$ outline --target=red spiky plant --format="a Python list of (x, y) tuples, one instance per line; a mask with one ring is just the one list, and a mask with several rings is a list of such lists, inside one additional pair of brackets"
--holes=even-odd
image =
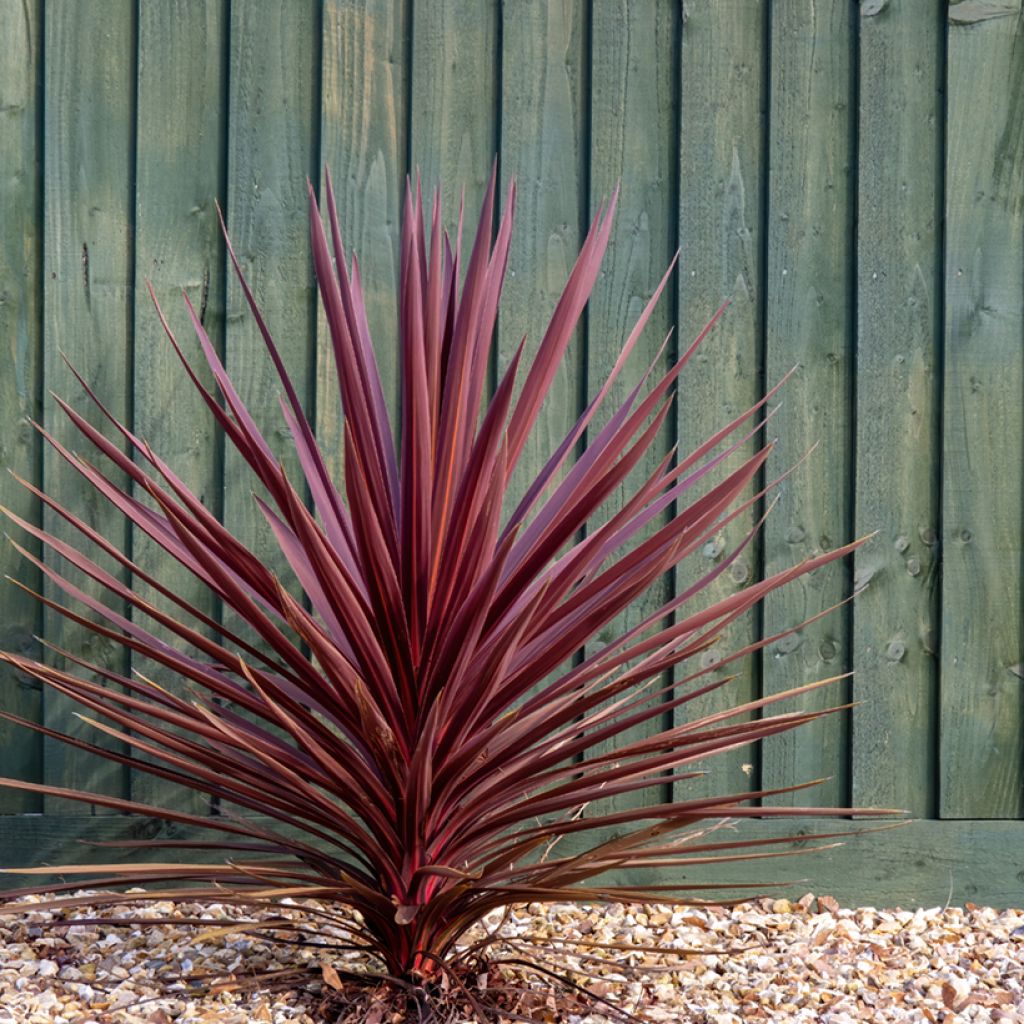
[[(231, 260), (283, 387), (282, 407), (304, 479), (290, 479), (238, 394), (190, 304), (188, 312), (219, 395), (209, 391), (159, 314), (185, 372), (263, 489), (256, 499), (294, 579), (281, 580), (200, 503), (163, 459), (85, 389), (116, 432), (113, 441), (63, 400), (59, 407), (103, 458), (96, 466), (42, 431), (55, 450), (145, 535), (210, 589), (241, 626), (230, 628), (187, 603), (67, 508), (28, 485), (84, 542), (81, 549), (7, 513), (55, 556), (44, 562), (24, 552), (71, 601), (69, 607), (42, 596), (48, 607), (187, 682), (191, 696), (177, 696), (139, 672), (128, 678), (64, 650), (57, 653), (85, 676), (10, 653), (4, 660), (89, 710), (89, 722), (136, 753), (113, 752), (25, 720), (29, 728), (261, 816), (202, 816), (77, 790), (7, 779), (2, 784), (218, 832), (224, 838), (151, 844), (224, 850), (224, 864), (146, 863), (95, 866), (88, 884), (189, 883), (182, 895), (250, 903), (309, 898), (359, 911), (348, 923), (353, 943), (378, 959), (394, 983), (428, 984), (453, 971), (457, 939), (489, 910), (518, 901), (654, 899), (654, 887), (585, 883), (612, 869), (683, 866), (751, 843), (707, 840), (706, 824), (725, 817), (852, 813), (848, 810), (750, 805), (775, 790), (610, 810), (602, 801), (690, 778), (690, 764), (808, 722), (824, 712), (761, 713), (767, 706), (824, 684), (816, 683), (664, 729), (664, 714), (727, 682), (693, 666), (666, 686), (666, 673), (695, 658), (768, 592), (854, 549), (839, 547), (711, 604), (700, 598), (755, 534), (677, 596), (614, 640), (594, 642), (595, 635), (670, 570), (763, 497), (754, 484), (772, 446), (745, 455), (770, 395), (683, 458), (665, 457), (617, 507), (607, 505), (659, 435), (680, 373), (709, 326), (665, 374), (655, 361), (617, 409), (602, 409), (672, 271), (662, 280), (603, 385), (509, 515), (504, 498), (595, 280), (609, 237), (615, 199), (598, 212), (531, 364), (518, 346), (483, 411), (498, 305), (509, 251), (514, 187), (492, 242), (493, 174), (468, 263), (442, 230), (436, 197), (428, 233), (420, 197), (407, 188), (401, 246), (400, 325), (401, 423), (391, 424), (365, 316), (357, 262), (345, 255), (330, 183), (326, 204), (334, 258), (311, 187), (312, 256), (330, 333), (344, 418), (344, 486), (334, 481), (229, 243)], [(154, 605), (83, 551), (98, 548), (166, 600)], [(555, 839), (607, 830), (569, 853), (541, 857)], [(71, 570), (98, 583), (107, 603), (71, 582)], [(622, 741), (622, 734), (645, 723), (650, 738)], [(732, 661), (778, 638), (770, 636), (731, 655)], [(134, 489), (125, 489), (104, 464), (125, 475)]]

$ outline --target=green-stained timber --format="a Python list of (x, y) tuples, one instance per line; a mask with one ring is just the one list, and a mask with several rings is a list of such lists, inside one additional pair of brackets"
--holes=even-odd
[(853, 606), (854, 697), (863, 702), (853, 710), (851, 769), (854, 802), (860, 805), (897, 806), (926, 817), (934, 812), (936, 682), (937, 506), (939, 462), (936, 451), (938, 314), (939, 110), (941, 23), (930, 0), (913, 0), (861, 18), (858, 188), (856, 373), (859, 383), (854, 421), (856, 432), (856, 533), (878, 532), (878, 538), (856, 554), (856, 581), (868, 584)]
[[(102, 4), (59, 0), (46, 5), (45, 27), (44, 328), (44, 376), (46, 387), (66, 396), (97, 425), (103, 420), (62, 363), (62, 350), (118, 420), (127, 421), (130, 405), (131, 330), (133, 305), (132, 225), (134, 204), (132, 177), (135, 57), (133, 31), (133, 3), (123, 0)], [(45, 491), (119, 546), (127, 539), (125, 519), (48, 445), (43, 453), (43, 484)], [(44, 782), (118, 796), (127, 794), (127, 771), (120, 765), (77, 752), (57, 740), (44, 741)], [(124, 649), (48, 611), (43, 618), (46, 639), (112, 671), (124, 673), (128, 662)], [(102, 735), (71, 716), (78, 705), (52, 691), (45, 692), (44, 719), (51, 727), (104, 744)], [(77, 451), (83, 447), (79, 434), (52, 400), (45, 402), (44, 423), (55, 437)], [(57, 535), (73, 542), (81, 536), (53, 513), (46, 513), (43, 525)], [(43, 809), (49, 814), (81, 814), (81, 805), (46, 796)], [(47, 585), (47, 594), (58, 598), (57, 586)], [(63, 658), (48, 654), (50, 662), (61, 666)], [(116, 483), (123, 485), (123, 476), (113, 472)]]
[[(400, 269), (398, 261), (401, 207), (406, 169), (408, 61), (404, 5), (387, 0), (327, 0), (324, 7), (321, 130), (321, 161), (330, 171), (336, 192), (341, 230), (349, 251), (358, 257), (367, 317), (393, 422), (398, 414), (398, 368), (397, 303)], [(318, 305), (317, 356), (317, 436), (336, 479), (341, 479), (342, 438), (340, 401), (330, 340), (322, 307)]]
[(982, 18), (976, 4), (951, 6), (948, 32), (945, 296), (945, 339), (943, 503), (943, 567), (941, 623), (940, 816), (948, 818), (1020, 817), (1024, 811), (1024, 681), (1021, 677), (1024, 618), (1022, 613), (1021, 506), (1024, 489), (1024, 173), (1024, 9), (1018, 0), (1002, 5), (1007, 16)]
[[(461, 195), (465, 195), (466, 223), (475, 224), (497, 148), (498, 27), (499, 5), (470, 0), (429, 0), (412, 5), (411, 75), (409, 132), (410, 173), (420, 175), (428, 195), (441, 183), (446, 222), (455, 226)], [(467, 248), (473, 243), (471, 237), (464, 241)]]
[[(199, 364), (203, 362), (181, 294), (185, 289), (216, 348), (223, 349), (224, 303), (224, 247), (215, 208), (223, 183), (227, 104), (224, 69), (227, 5), (219, 0), (173, 0), (169, 3), (140, 5), (136, 182), (136, 258), (134, 394), (136, 433), (147, 440), (216, 515), (220, 505), (220, 446), (212, 416), (188, 379), (159, 322), (144, 282), (149, 281), (183, 349)], [(218, 610), (210, 590), (136, 529), (132, 542), (133, 560), (205, 614), (214, 616)], [(201, 814), (209, 799), (142, 772), (132, 772), (132, 798)], [(134, 667), (167, 688), (184, 695), (173, 674), (138, 659)], [(145, 598), (166, 606), (167, 602), (141, 583), (136, 585)], [(172, 637), (153, 623), (157, 635)]]
[[(847, 541), (851, 432), (849, 400), (850, 376), (851, 230), (850, 116), (851, 5), (844, 0), (796, 0), (770, 7), (771, 58), (766, 287), (766, 380), (775, 381), (796, 365), (798, 370), (786, 388), (787, 403), (771, 431), (779, 437), (778, 456), (769, 462), (769, 473), (790, 467), (817, 442), (820, 449), (789, 478), (765, 530), (766, 574)], [(830, 781), (813, 792), (820, 804), (844, 804), (847, 792), (848, 762), (846, 715), (830, 715), (800, 730), (766, 740), (761, 751), (761, 781), (765, 789), (829, 775)], [(763, 689), (768, 694), (841, 673), (850, 661), (844, 615), (841, 611), (766, 648), (762, 660)], [(766, 636), (788, 629), (842, 599), (846, 592), (846, 568), (839, 562), (768, 596), (762, 617)], [(802, 698), (801, 709), (831, 708), (843, 697), (842, 688), (828, 687)]]
[[(39, 418), (41, 303), (39, 211), (41, 179), (39, 168), (38, 122), (41, 115), (41, 3), (4, 0), (0, 3), (0, 38), (7, 40), (5, 58), (0, 64), (0, 206), (4, 211), (4, 226), (0, 236), (0, 324), (4, 369), (0, 376), (0, 469), (7, 467), (38, 486), (40, 440), (28, 421)], [(33, 637), (39, 631), (40, 609), (18, 588), (0, 578), (0, 647), (28, 656), (38, 656), (38, 646)], [(39, 734), (4, 721), (0, 725), (4, 773), (24, 778), (40, 778), (42, 769), (42, 741)], [(38, 722), (42, 709), (41, 684), (0, 665), (0, 704), (7, 712)], [(39, 522), (39, 502), (4, 471), (0, 475), (0, 503), (28, 521)], [(0, 576), (10, 576), (38, 591), (41, 574), (5, 542), (0, 549)], [(41, 808), (41, 798), (32, 793), (0, 790), (0, 813), (38, 812)], [(27, 543), (32, 552), (38, 552), (38, 544)]]
[[(499, 322), (499, 372), (503, 372), (525, 334), (526, 344), (517, 383), (521, 388), (532, 356), (537, 352), (558, 298), (569, 275), (581, 243), (580, 218), (584, 164), (584, 76), (585, 5), (574, 0), (559, 0), (548, 5), (518, 2), (506, 4), (503, 28), (503, 77), (501, 137), (502, 203), (511, 177), (517, 185), (515, 222)], [(576, 333), (521, 458), (505, 505), (508, 514), (574, 424), (579, 412), (579, 377), (584, 371), (579, 332)]]
[[(592, 35), (590, 174), (590, 216), (621, 182), (621, 193), (609, 247), (588, 309), (586, 380), (589, 398), (603, 385), (633, 327), (667, 269), (677, 246), (673, 187), (678, 149), (678, 127), (674, 103), (678, 65), (678, 5), (668, 2), (637, 4), (624, 2), (594, 5)], [(672, 323), (672, 285), (667, 285), (638, 345), (588, 432), (593, 438), (658, 356)], [(588, 647), (588, 653), (630, 629), (661, 607), (671, 596), (671, 580), (666, 576), (603, 629)], [(607, 515), (612, 515), (661, 462), (672, 446), (673, 426), (667, 419), (659, 439), (607, 503)], [(663, 729), (665, 716), (658, 716), (599, 749), (603, 752)], [(659, 786), (622, 797), (615, 806), (657, 803), (667, 798)], [(662, 353), (655, 378), (670, 366), (674, 345), (668, 345)], [(653, 681), (652, 691), (667, 685), (668, 678)], [(644, 536), (668, 521), (664, 514)]]
[[(796, 900), (808, 892), (835, 897), (842, 905), (913, 908), (971, 903), (1006, 908), (1020, 907), (1019, 863), (1006, 852), (1024, 846), (1024, 823), (1017, 821), (916, 821), (901, 827), (862, 836), (852, 835), (835, 849), (751, 862), (729, 862), (681, 871), (621, 869), (602, 880), (622, 884), (719, 884), (726, 887), (756, 880), (761, 888), (732, 891), (749, 897), (759, 893)], [(78, 842), (151, 839), (214, 838), (219, 834), (123, 816), (61, 818), (41, 816), (28, 818), (0, 818), (0, 848), (4, 853), (3, 867), (136, 860), (178, 858), (180, 851), (98, 848)], [(807, 819), (784, 821), (755, 820), (718, 835), (720, 839), (795, 837), (795, 844), (765, 847), (769, 850), (806, 850), (809, 844), (800, 835), (874, 827), (878, 822), (837, 822)], [(15, 875), (0, 875), (0, 890), (27, 883)], [(221, 860), (215, 850), (194, 853), (196, 861)], [(588, 839), (588, 846), (612, 837), (601, 831)], [(556, 848), (560, 854), (572, 851), (569, 837)]]
[[(314, 278), (309, 250), (307, 180), (316, 174), (319, 115), (319, 69), (312, 58), (319, 50), (319, 22), (315, 0), (300, 0), (284, 5), (265, 0), (231, 0), (228, 143), (227, 224), (233, 247), (305, 409), (311, 411), (315, 345)], [(288, 433), (278, 398), (283, 393), (233, 270), (228, 266), (225, 359), (227, 370), (272, 448), (285, 455)], [(270, 560), (285, 582), (292, 577), (252, 496), (254, 482), (251, 471), (233, 448), (225, 454), (223, 481), (224, 522), (234, 534)], [(294, 454), (283, 463), (300, 495), (306, 489)]]
[[(687, 452), (761, 398), (762, 314), (765, 281), (761, 258), (765, 167), (762, 120), (766, 52), (764, 3), (747, 0), (706, 0), (688, 4), (682, 35), (680, 104), (679, 245), (681, 252), (678, 317), (680, 349), (689, 343), (723, 302), (729, 301), (727, 312), (681, 377), (677, 430), (681, 453)], [(682, 785), (688, 795), (735, 793), (756, 788), (758, 750), (746, 748), (694, 765), (710, 772), (703, 779)], [(700, 682), (735, 674), (735, 680), (682, 708), (679, 715), (688, 719), (757, 698), (756, 660), (752, 657), (723, 666)], [(676, 587), (683, 588), (727, 557), (756, 522), (756, 509), (722, 531), (677, 571)], [(720, 600), (756, 581), (761, 543), (758, 538), (697, 600)], [(752, 612), (731, 626), (721, 641), (703, 655), (705, 666), (755, 640), (756, 615)]]

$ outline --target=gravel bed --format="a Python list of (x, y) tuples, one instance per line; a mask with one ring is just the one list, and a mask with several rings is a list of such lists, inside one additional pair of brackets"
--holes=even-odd
[[(733, 907), (531, 905), (510, 909), (501, 931), (519, 955), (534, 940), (559, 967), (590, 972), (601, 980), (576, 977), (608, 998), (650, 1020), (726, 1024), (743, 1021), (801, 1021), (840, 1024), (849, 1021), (1024, 1021), (1024, 911), (973, 906), (910, 910), (842, 909), (830, 897), (808, 895), (796, 903), (765, 898)], [(204, 996), (189, 991), (188, 975), (317, 966), (324, 989), (338, 986), (332, 967), (359, 968), (359, 954), (345, 953), (334, 958), (315, 948), (277, 945), (252, 935), (217, 933), (217, 924), (239, 910), (215, 904), (151, 904), (147, 907), (77, 908), (61, 913), (32, 909), (41, 898), (27, 898), (16, 914), (0, 914), (0, 1024), (249, 1024), (314, 1024), (309, 1007), (321, 998), (307, 988), (264, 995), (226, 991)], [(157, 917), (206, 918), (209, 926), (145, 925), (113, 928), (102, 923), (52, 927), (60, 919)], [(604, 1016), (551, 1007), (549, 994), (542, 989), (521, 1008), (541, 1020), (601, 1024)], [(629, 952), (605, 948), (602, 943), (646, 947)], [(498, 912), (485, 922), (493, 929), (502, 917)]]

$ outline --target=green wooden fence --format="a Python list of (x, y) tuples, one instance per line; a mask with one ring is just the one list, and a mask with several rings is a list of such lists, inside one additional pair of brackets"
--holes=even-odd
[[(244, 467), (224, 449), (174, 365), (142, 285), (147, 278), (184, 335), (180, 289), (188, 289), (243, 393), (271, 424), (276, 394), (238, 288), (228, 277), (213, 201), (220, 200), (242, 260), (330, 450), (341, 446), (307, 246), (305, 180), (332, 168), (347, 238), (364, 265), (369, 317), (384, 352), (393, 336), (400, 184), (410, 170), (442, 182), (452, 212), (462, 184), (473, 212), (493, 159), (519, 182), (519, 213), (500, 332), (504, 355), (526, 330), (536, 340), (596, 205), (621, 181), (623, 195), (609, 254), (583, 329), (531, 452), (534, 464), (575, 416), (678, 246), (683, 254), (673, 289), (646, 335), (651, 355), (672, 323), (689, 339), (725, 297), (732, 308), (688, 373), (663, 448), (694, 443), (795, 365), (775, 427), (780, 472), (816, 441), (819, 449), (789, 480), (755, 554), (726, 574), (720, 593), (858, 534), (879, 531), (852, 565), (832, 568), (776, 597), (729, 639), (772, 633), (866, 585), (858, 601), (765, 651), (716, 699), (732, 701), (855, 669), (856, 677), (806, 702), (859, 701), (852, 711), (711, 765), (704, 786), (719, 793), (827, 776), (812, 801), (906, 807), (920, 822), (811, 859), (734, 867), (732, 878), (815, 879), (800, 885), (863, 902), (1024, 901), (1024, 683), (1022, 676), (1022, 443), (1024, 424), (1024, 16), (1019, 0), (684, 0), (0, 0), (0, 339), (0, 462), (77, 508), (117, 541), (126, 530), (37, 439), (28, 418), (69, 439), (48, 390), (74, 395), (62, 351), (243, 537), (258, 534)], [(0, 789), (0, 862), (72, 859), (77, 838), (169, 833), (170, 829), (23, 792)], [(0, 721), (0, 774), (159, 800), (173, 799), (156, 781), (89, 760), (27, 730)], [(9, 650), (38, 651), (34, 634), (125, 670), (124, 656), (40, 609), (14, 586), (0, 588), (0, 643)], [(0, 698), (8, 712), (85, 734), (63, 700), (4, 670)], [(38, 520), (40, 504), (4, 474), (0, 499), (20, 515)], [(41, 576), (5, 546), (1, 568), (33, 588)], [(200, 605), (209, 599), (179, 571), (169, 579)], [(713, 543), (679, 580), (721, 556)], [(148, 568), (155, 557), (139, 540), (133, 553)]]

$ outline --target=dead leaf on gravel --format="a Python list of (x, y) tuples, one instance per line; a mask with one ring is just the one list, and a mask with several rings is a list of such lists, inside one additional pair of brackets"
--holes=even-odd
[(324, 964), (322, 967), (322, 973), (323, 981), (331, 988), (337, 991), (342, 989), (343, 985), (336, 969), (332, 965)]
[(943, 982), (941, 988), (943, 1005), (957, 1014), (970, 1003), (971, 988), (970, 983), (964, 979), (956, 978)]

